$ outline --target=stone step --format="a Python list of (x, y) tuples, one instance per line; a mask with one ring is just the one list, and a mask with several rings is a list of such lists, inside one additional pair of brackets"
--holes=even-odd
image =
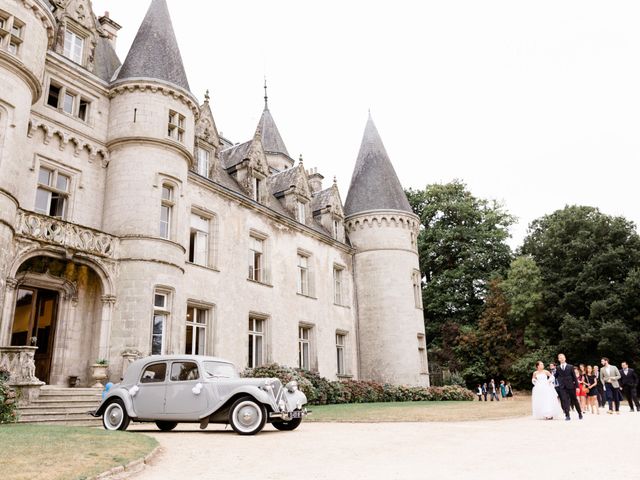
[(101, 419), (95, 419), (89, 418), (89, 420), (84, 419), (80, 420), (72, 420), (68, 419), (62, 420), (30, 420), (28, 421), (18, 420), (18, 423), (25, 423), (43, 425), (57, 425), (72, 426), (95, 427), (102, 427)]
[(19, 411), (19, 423), (29, 423), (52, 422), (80, 421), (82, 422), (93, 423), (97, 422), (100, 423), (100, 419), (96, 419), (85, 412), (62, 413), (58, 412), (41, 412), (30, 414), (25, 414)]
[(100, 395), (104, 389), (100, 388), (69, 388), (59, 387), (43, 386), (40, 390), (40, 396), (59, 395)]
[(57, 403), (53, 402), (45, 405), (38, 403), (34, 403), (19, 407), (20, 412), (27, 414), (34, 412), (66, 412), (77, 411), (79, 410), (85, 412), (94, 410), (98, 407), (99, 403), (95, 402), (75, 402), (71, 404), (67, 403)]

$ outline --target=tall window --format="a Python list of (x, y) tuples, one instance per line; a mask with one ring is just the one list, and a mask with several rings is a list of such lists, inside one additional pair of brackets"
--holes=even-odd
[(210, 220), (199, 215), (192, 213), (191, 218), (189, 250), (189, 262), (199, 265), (207, 266), (208, 262), (209, 228), (210, 224)]
[(310, 370), (311, 346), (311, 327), (303, 326), (299, 326), (298, 347), (299, 345), (299, 359), (298, 366), (303, 369)]
[(264, 255), (264, 240), (250, 235), (249, 256), (248, 260), (249, 274), (248, 279), (260, 282), (264, 281), (263, 259)]
[(336, 266), (335, 265), (333, 269), (334, 291), (334, 303), (338, 305), (343, 305), (344, 301), (343, 288), (344, 288), (343, 281), (344, 268)]
[(54, 169), (44, 167), (40, 167), (38, 174), (38, 185), (36, 194), (35, 211), (42, 214), (60, 218), (64, 218), (66, 214), (70, 187), (70, 177)]
[(69, 30), (65, 30), (64, 46), (63, 55), (71, 60), (76, 63), (81, 64), (83, 63), (84, 38)]
[(248, 368), (254, 368), (264, 364), (264, 349), (265, 327), (265, 320), (253, 317), (249, 317), (249, 323)]
[(306, 206), (305, 202), (297, 201), (297, 218), (298, 222), (303, 223), (305, 223), (306, 217)]
[(160, 237), (167, 239), (169, 239), (171, 230), (171, 225), (173, 204), (173, 187), (167, 185), (163, 185), (161, 195), (161, 205), (160, 228)]
[(422, 300), (421, 279), (419, 270), (414, 270), (412, 275), (413, 287), (415, 306), (417, 308), (422, 309)]
[(297, 258), (298, 263), (297, 288), (297, 293), (308, 296), (310, 291), (309, 286), (309, 257), (305, 255), (298, 253)]
[(343, 375), (346, 373), (345, 366), (345, 358), (346, 336), (344, 333), (336, 333), (336, 343), (337, 365), (337, 375)]
[(262, 180), (258, 178), (254, 177), (252, 179), (253, 186), (252, 197), (254, 201), (260, 202), (262, 194)]
[(184, 140), (185, 122), (185, 116), (174, 111), (170, 109), (168, 119), (168, 136), (173, 139), (181, 142)]
[(199, 148), (197, 150), (197, 173), (205, 177), (209, 177), (210, 165), (210, 153), (207, 149)]
[(420, 364), (421, 373), (428, 373), (427, 355), (426, 346), (426, 340), (424, 334), (417, 334), (418, 344), (418, 349)]
[(188, 306), (187, 310), (186, 327), (185, 354), (202, 355), (206, 354), (207, 320), (208, 311), (207, 310), (191, 306)]
[(152, 325), (151, 355), (162, 355), (165, 351), (165, 346), (164, 333), (167, 326), (170, 312), (169, 309), (169, 293), (155, 290), (154, 295), (154, 309)]
[(334, 218), (332, 224), (333, 222), (333, 238), (337, 240), (339, 240), (340, 231), (339, 228), (339, 220), (338, 220)]

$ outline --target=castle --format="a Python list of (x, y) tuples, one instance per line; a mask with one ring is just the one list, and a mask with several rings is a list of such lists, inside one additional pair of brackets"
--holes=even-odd
[(91, 383), (90, 368), (99, 358), (108, 361), (110, 380), (118, 381), (128, 364), (137, 357), (165, 353), (207, 354), (230, 359), (242, 369), (272, 362), (311, 369), (330, 379), (367, 379), (398, 384), (427, 385), (429, 381), (417, 251), (418, 218), (414, 216), (371, 117), (368, 121), (344, 206), (336, 184), (323, 185), (323, 175), (291, 159), (266, 101), (253, 138), (238, 145), (219, 135), (207, 94), (201, 104), (191, 92), (165, 0), (153, 0), (123, 64), (113, 50), (120, 26), (107, 15), (95, 17), (90, 0), (0, 0), (0, 368), (9, 369), (16, 386), (65, 385), (71, 377), (79, 377), (81, 386)]

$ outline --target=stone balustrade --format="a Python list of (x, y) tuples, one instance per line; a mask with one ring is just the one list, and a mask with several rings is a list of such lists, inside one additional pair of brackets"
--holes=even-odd
[(23, 210), (19, 210), (16, 225), (16, 234), (40, 241), (65, 247), (105, 257), (113, 258), (118, 244), (118, 238), (93, 229), (77, 225), (60, 219)]
[(37, 347), (23, 346), (9, 346), (5, 347), (0, 347), (0, 370), (9, 371), (8, 385), (14, 388), (20, 392), (19, 399), (19, 404), (28, 404), (39, 396), (40, 387), (45, 384), (35, 376), (35, 366), (34, 357)]

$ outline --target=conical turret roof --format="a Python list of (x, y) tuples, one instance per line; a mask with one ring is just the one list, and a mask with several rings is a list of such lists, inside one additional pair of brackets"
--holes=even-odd
[(350, 216), (361, 212), (373, 210), (400, 210), (413, 212), (389, 158), (373, 120), (369, 115), (345, 204), (345, 215)]
[(273, 118), (266, 104), (257, 128), (261, 131), (263, 148), (266, 152), (273, 153), (280, 153), (289, 157), (289, 154)]
[(143, 21), (117, 78), (117, 81), (134, 78), (150, 78), (165, 81), (176, 85), (190, 92), (189, 85), (174, 32), (167, 5), (166, 0), (152, 0), (151, 4)]

